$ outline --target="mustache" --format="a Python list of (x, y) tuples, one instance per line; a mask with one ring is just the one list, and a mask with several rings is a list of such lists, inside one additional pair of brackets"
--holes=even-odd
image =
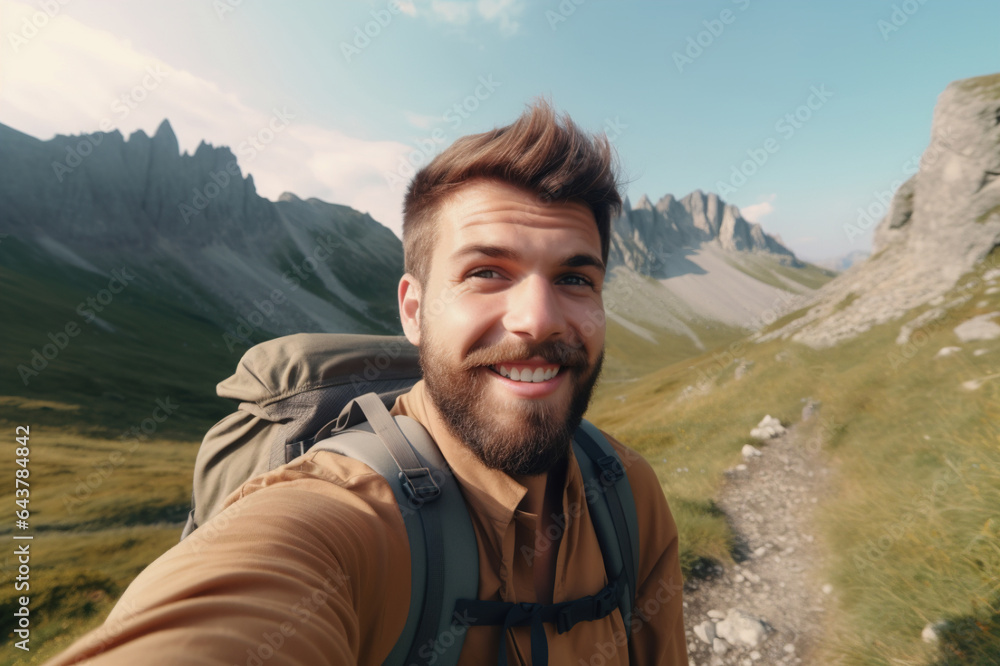
[(484, 366), (495, 365), (505, 362), (525, 361), (534, 358), (541, 358), (549, 363), (571, 367), (586, 367), (589, 363), (587, 352), (581, 345), (575, 345), (562, 341), (548, 341), (540, 343), (530, 344), (517, 340), (505, 340), (497, 344), (470, 350), (464, 363), (466, 370)]

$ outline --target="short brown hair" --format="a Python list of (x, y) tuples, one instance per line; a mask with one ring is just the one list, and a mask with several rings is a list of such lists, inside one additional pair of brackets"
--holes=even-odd
[(405, 270), (425, 284), (435, 237), (435, 216), (446, 197), (468, 181), (478, 178), (500, 181), (533, 191), (544, 202), (578, 202), (587, 206), (594, 215), (601, 241), (602, 260), (607, 263), (610, 239), (610, 223), (620, 212), (622, 204), (618, 181), (616, 156), (605, 134), (590, 135), (578, 127), (565, 112), (560, 120), (546, 99), (538, 99), (511, 125), (483, 133), (461, 137), (417, 173), (409, 185), (403, 205), (403, 237)]

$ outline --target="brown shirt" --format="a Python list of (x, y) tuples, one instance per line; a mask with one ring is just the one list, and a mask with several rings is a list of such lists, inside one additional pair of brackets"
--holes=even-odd
[[(251, 666), (342, 664), (382, 664), (402, 631), (409, 605), (410, 559), (405, 526), (391, 490), (383, 478), (364, 464), (331, 452), (315, 452), (248, 482), (230, 497), (225, 510), (155, 561), (132, 582), (102, 627), (84, 636), (49, 664), (69, 664), (89, 659), (96, 664), (237, 664)], [(421, 381), (397, 401), (391, 413), (413, 417), (427, 428), (453, 471), (469, 507), (479, 549), (479, 599), (535, 602), (535, 590), (530, 562), (536, 548), (557, 548), (553, 602), (567, 601), (598, 592), (607, 582), (599, 544), (589, 517), (581, 474), (571, 458), (562, 495), (565, 526), (551, 547), (544, 535), (536, 541), (537, 516), (519, 509), (527, 489), (506, 474), (487, 468), (434, 417)], [(653, 469), (637, 454), (609, 437), (622, 458), (637, 504), (641, 554), (631, 643), (626, 647), (623, 617), (618, 610), (602, 620), (582, 622), (562, 635), (546, 623), (550, 664), (591, 666), (621, 664), (686, 666), (677, 529)], [(489, 626), (465, 629), (460, 665), (495, 664), (502, 627)], [(508, 664), (531, 664), (530, 627), (514, 627), (506, 638)]]

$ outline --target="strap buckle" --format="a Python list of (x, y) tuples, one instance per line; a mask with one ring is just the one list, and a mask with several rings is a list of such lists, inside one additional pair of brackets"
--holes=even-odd
[(434, 480), (428, 467), (406, 469), (398, 473), (398, 477), (406, 495), (419, 506), (428, 501), (433, 501), (441, 495), (441, 489)]
[(608, 455), (600, 458), (595, 461), (598, 466), (601, 470), (600, 477), (600, 481), (603, 486), (607, 487), (616, 483), (625, 476), (625, 472), (620, 460), (615, 456)]

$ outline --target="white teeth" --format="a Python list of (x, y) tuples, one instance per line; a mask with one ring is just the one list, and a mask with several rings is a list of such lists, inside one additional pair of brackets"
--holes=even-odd
[(546, 369), (537, 368), (533, 371), (527, 368), (520, 370), (515, 367), (510, 367), (503, 365), (498, 366), (492, 366), (503, 376), (515, 381), (531, 383), (547, 381), (555, 376), (559, 371), (559, 367)]

